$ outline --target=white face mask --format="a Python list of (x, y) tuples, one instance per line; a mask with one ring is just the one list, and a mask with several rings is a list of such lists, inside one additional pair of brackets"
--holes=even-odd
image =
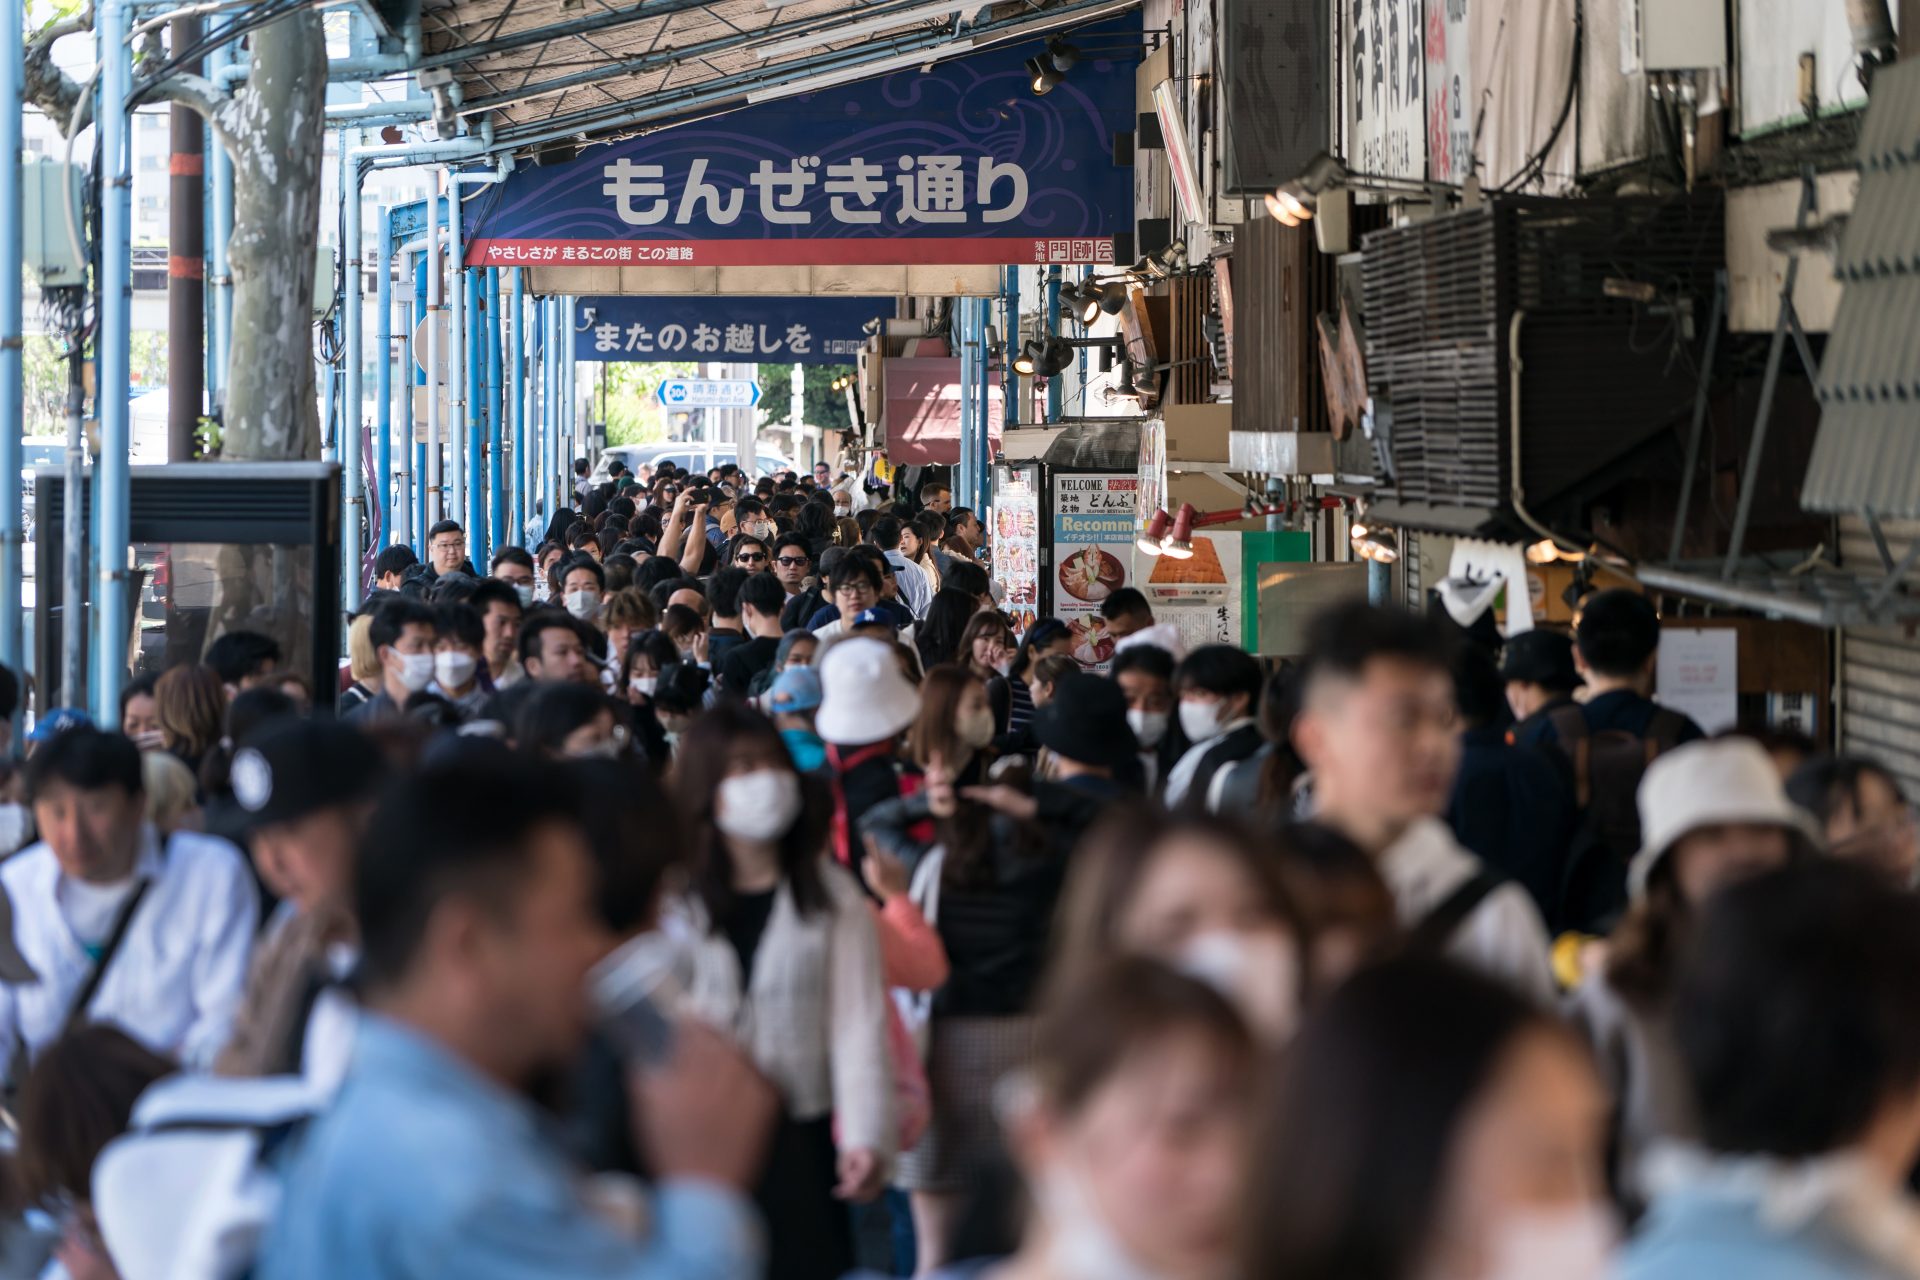
[(584, 589), (567, 593), (564, 601), (567, 612), (576, 618), (584, 621), (590, 619), (597, 610), (600, 598), (598, 592), (588, 589)]
[(535, 598), (535, 586), (530, 583), (514, 584), (514, 589), (523, 609), (531, 606)]
[(976, 749), (982, 749), (989, 745), (995, 736), (996, 723), (992, 710), (980, 709), (958, 718), (955, 725), (956, 735), (963, 744)]
[(477, 659), (469, 654), (457, 651), (447, 651), (434, 654), (435, 677), (442, 687), (449, 690), (463, 688), (473, 679), (478, 666)]
[(1609, 1261), (1619, 1235), (1612, 1214), (1601, 1204), (1585, 1203), (1552, 1210), (1522, 1210), (1506, 1216), (1497, 1224), (1491, 1244), (1492, 1260), (1481, 1280), (1537, 1280), (1543, 1276), (1557, 1280), (1599, 1280), (1610, 1273)]
[(1142, 749), (1153, 749), (1163, 739), (1170, 723), (1170, 715), (1165, 712), (1152, 712), (1141, 710), (1129, 710), (1126, 718)]
[(1225, 703), (1187, 700), (1179, 704), (1179, 720), (1184, 734), (1195, 743), (1202, 742), (1217, 736), (1222, 732), (1225, 724)]
[(1299, 988), (1298, 956), (1288, 937), (1272, 928), (1251, 932), (1226, 929), (1205, 931), (1191, 937), (1175, 959), (1175, 967), (1209, 985), (1230, 999), (1256, 1031), (1278, 1043), (1290, 1038), (1298, 1022)]
[(637, 694), (648, 697), (653, 695), (657, 687), (658, 676), (631, 677), (629, 684), (630, 689)]
[(768, 841), (785, 834), (798, 818), (803, 804), (798, 774), (782, 769), (764, 769), (727, 778), (718, 785), (715, 823), (724, 834), (741, 840)]
[(433, 681), (435, 669), (435, 657), (432, 653), (410, 654), (401, 654), (395, 649), (392, 656), (399, 659), (397, 677), (401, 685), (409, 692), (417, 692), (425, 689)]

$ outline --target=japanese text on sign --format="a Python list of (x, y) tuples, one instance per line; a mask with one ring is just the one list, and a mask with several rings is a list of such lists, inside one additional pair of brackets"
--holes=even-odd
[[(891, 184), (884, 166), (861, 157), (823, 165), (819, 156), (794, 157), (783, 169), (763, 158), (748, 179), (760, 220), (770, 225), (807, 226), (815, 214), (802, 204), (808, 189), (818, 184), (830, 197), (826, 217), (846, 225), (874, 225), (889, 219), (897, 223), (964, 224), (974, 220), (990, 225), (1014, 221), (1025, 211), (1029, 193), (1028, 175), (1022, 166), (981, 156), (972, 167), (959, 155), (901, 156)], [(670, 194), (667, 167), (622, 157), (602, 167), (602, 194), (613, 202), (620, 221), (631, 226), (686, 225), (697, 219), (723, 226), (737, 222), (748, 198), (746, 189), (708, 180), (709, 160), (696, 157)]]
[(752, 407), (759, 399), (759, 389), (756, 383), (746, 380), (671, 379), (660, 384), (659, 398), (663, 404), (673, 407), (708, 407), (741, 408)]
[(1470, 40), (1468, 28), (1469, 0), (1426, 0), (1427, 139), (1429, 178), (1448, 183), (1462, 183), (1472, 171), (1473, 143), (1470, 115)]
[(1423, 0), (1346, 0), (1348, 17), (1346, 58), (1348, 147), (1354, 169), (1367, 175), (1424, 179), (1426, 156), (1426, 107), (1423, 85), (1425, 65), (1423, 30), (1426, 24)]
[[(801, 324), (788, 325), (783, 333), (769, 331), (769, 325), (726, 325), (724, 329), (700, 323), (691, 328), (678, 324), (662, 325), (657, 334), (645, 324), (636, 322), (630, 325), (604, 324), (593, 327), (593, 346), (596, 353), (671, 354), (681, 352), (778, 357), (789, 360), (794, 357), (814, 354), (814, 340), (808, 326)], [(850, 354), (858, 349), (858, 343), (841, 341), (833, 343)]]

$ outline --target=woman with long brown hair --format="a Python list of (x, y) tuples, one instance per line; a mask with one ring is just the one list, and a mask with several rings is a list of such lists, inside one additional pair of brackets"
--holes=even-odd
[(770, 1275), (778, 1280), (836, 1280), (854, 1264), (850, 1218), (841, 1200), (869, 1200), (883, 1188), (896, 1136), (881, 957), (872, 910), (854, 877), (824, 857), (830, 806), (821, 787), (799, 774), (773, 722), (746, 706), (721, 702), (695, 719), (678, 744), (672, 786), (692, 822), (691, 890), (670, 908), (693, 938), (687, 1010), (733, 1035), (780, 1091), (785, 1108), (758, 1196), (769, 1227)]
[(972, 785), (984, 779), (988, 747), (994, 737), (994, 719), (985, 684), (973, 671), (956, 665), (941, 665), (929, 670), (921, 684), (920, 712), (908, 732), (907, 755), (914, 765), (926, 771), (937, 758), (952, 774), (956, 785)]
[(165, 748), (181, 759), (198, 776), (200, 766), (209, 752), (218, 745), (224, 733), (227, 702), (221, 678), (211, 667), (200, 665), (181, 665), (167, 670), (155, 685), (156, 706)]
[(1012, 694), (1007, 675), (1018, 648), (1012, 628), (1005, 615), (995, 610), (982, 610), (974, 615), (962, 633), (957, 648), (955, 661), (962, 664), (985, 684), (995, 721), (996, 735), (1008, 732), (1012, 708)]

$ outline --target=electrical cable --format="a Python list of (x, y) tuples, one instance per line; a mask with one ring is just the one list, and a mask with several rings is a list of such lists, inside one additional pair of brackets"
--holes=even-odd
[(1584, 11), (1580, 0), (1574, 0), (1574, 27), (1568, 83), (1559, 113), (1544, 143), (1513, 177), (1495, 189), (1500, 192), (1510, 192), (1538, 179), (1544, 171), (1545, 162), (1557, 143), (1572, 112), (1582, 75), (1582, 59), (1584, 47)]

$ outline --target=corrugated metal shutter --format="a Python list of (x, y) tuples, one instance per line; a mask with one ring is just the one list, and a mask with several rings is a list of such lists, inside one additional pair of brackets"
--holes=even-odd
[[(1841, 629), (1839, 647), (1839, 687), (1836, 712), (1839, 750), (1872, 758), (1899, 776), (1910, 796), (1920, 796), (1920, 639), (1909, 635), (1904, 628), (1857, 627)], [(1855, 517), (1840, 518), (1840, 563), (1855, 570), (1877, 572), (1879, 557), (1864, 522)], [(1897, 560), (1920, 533), (1920, 522), (1894, 521), (1882, 523), (1892, 554)]]

